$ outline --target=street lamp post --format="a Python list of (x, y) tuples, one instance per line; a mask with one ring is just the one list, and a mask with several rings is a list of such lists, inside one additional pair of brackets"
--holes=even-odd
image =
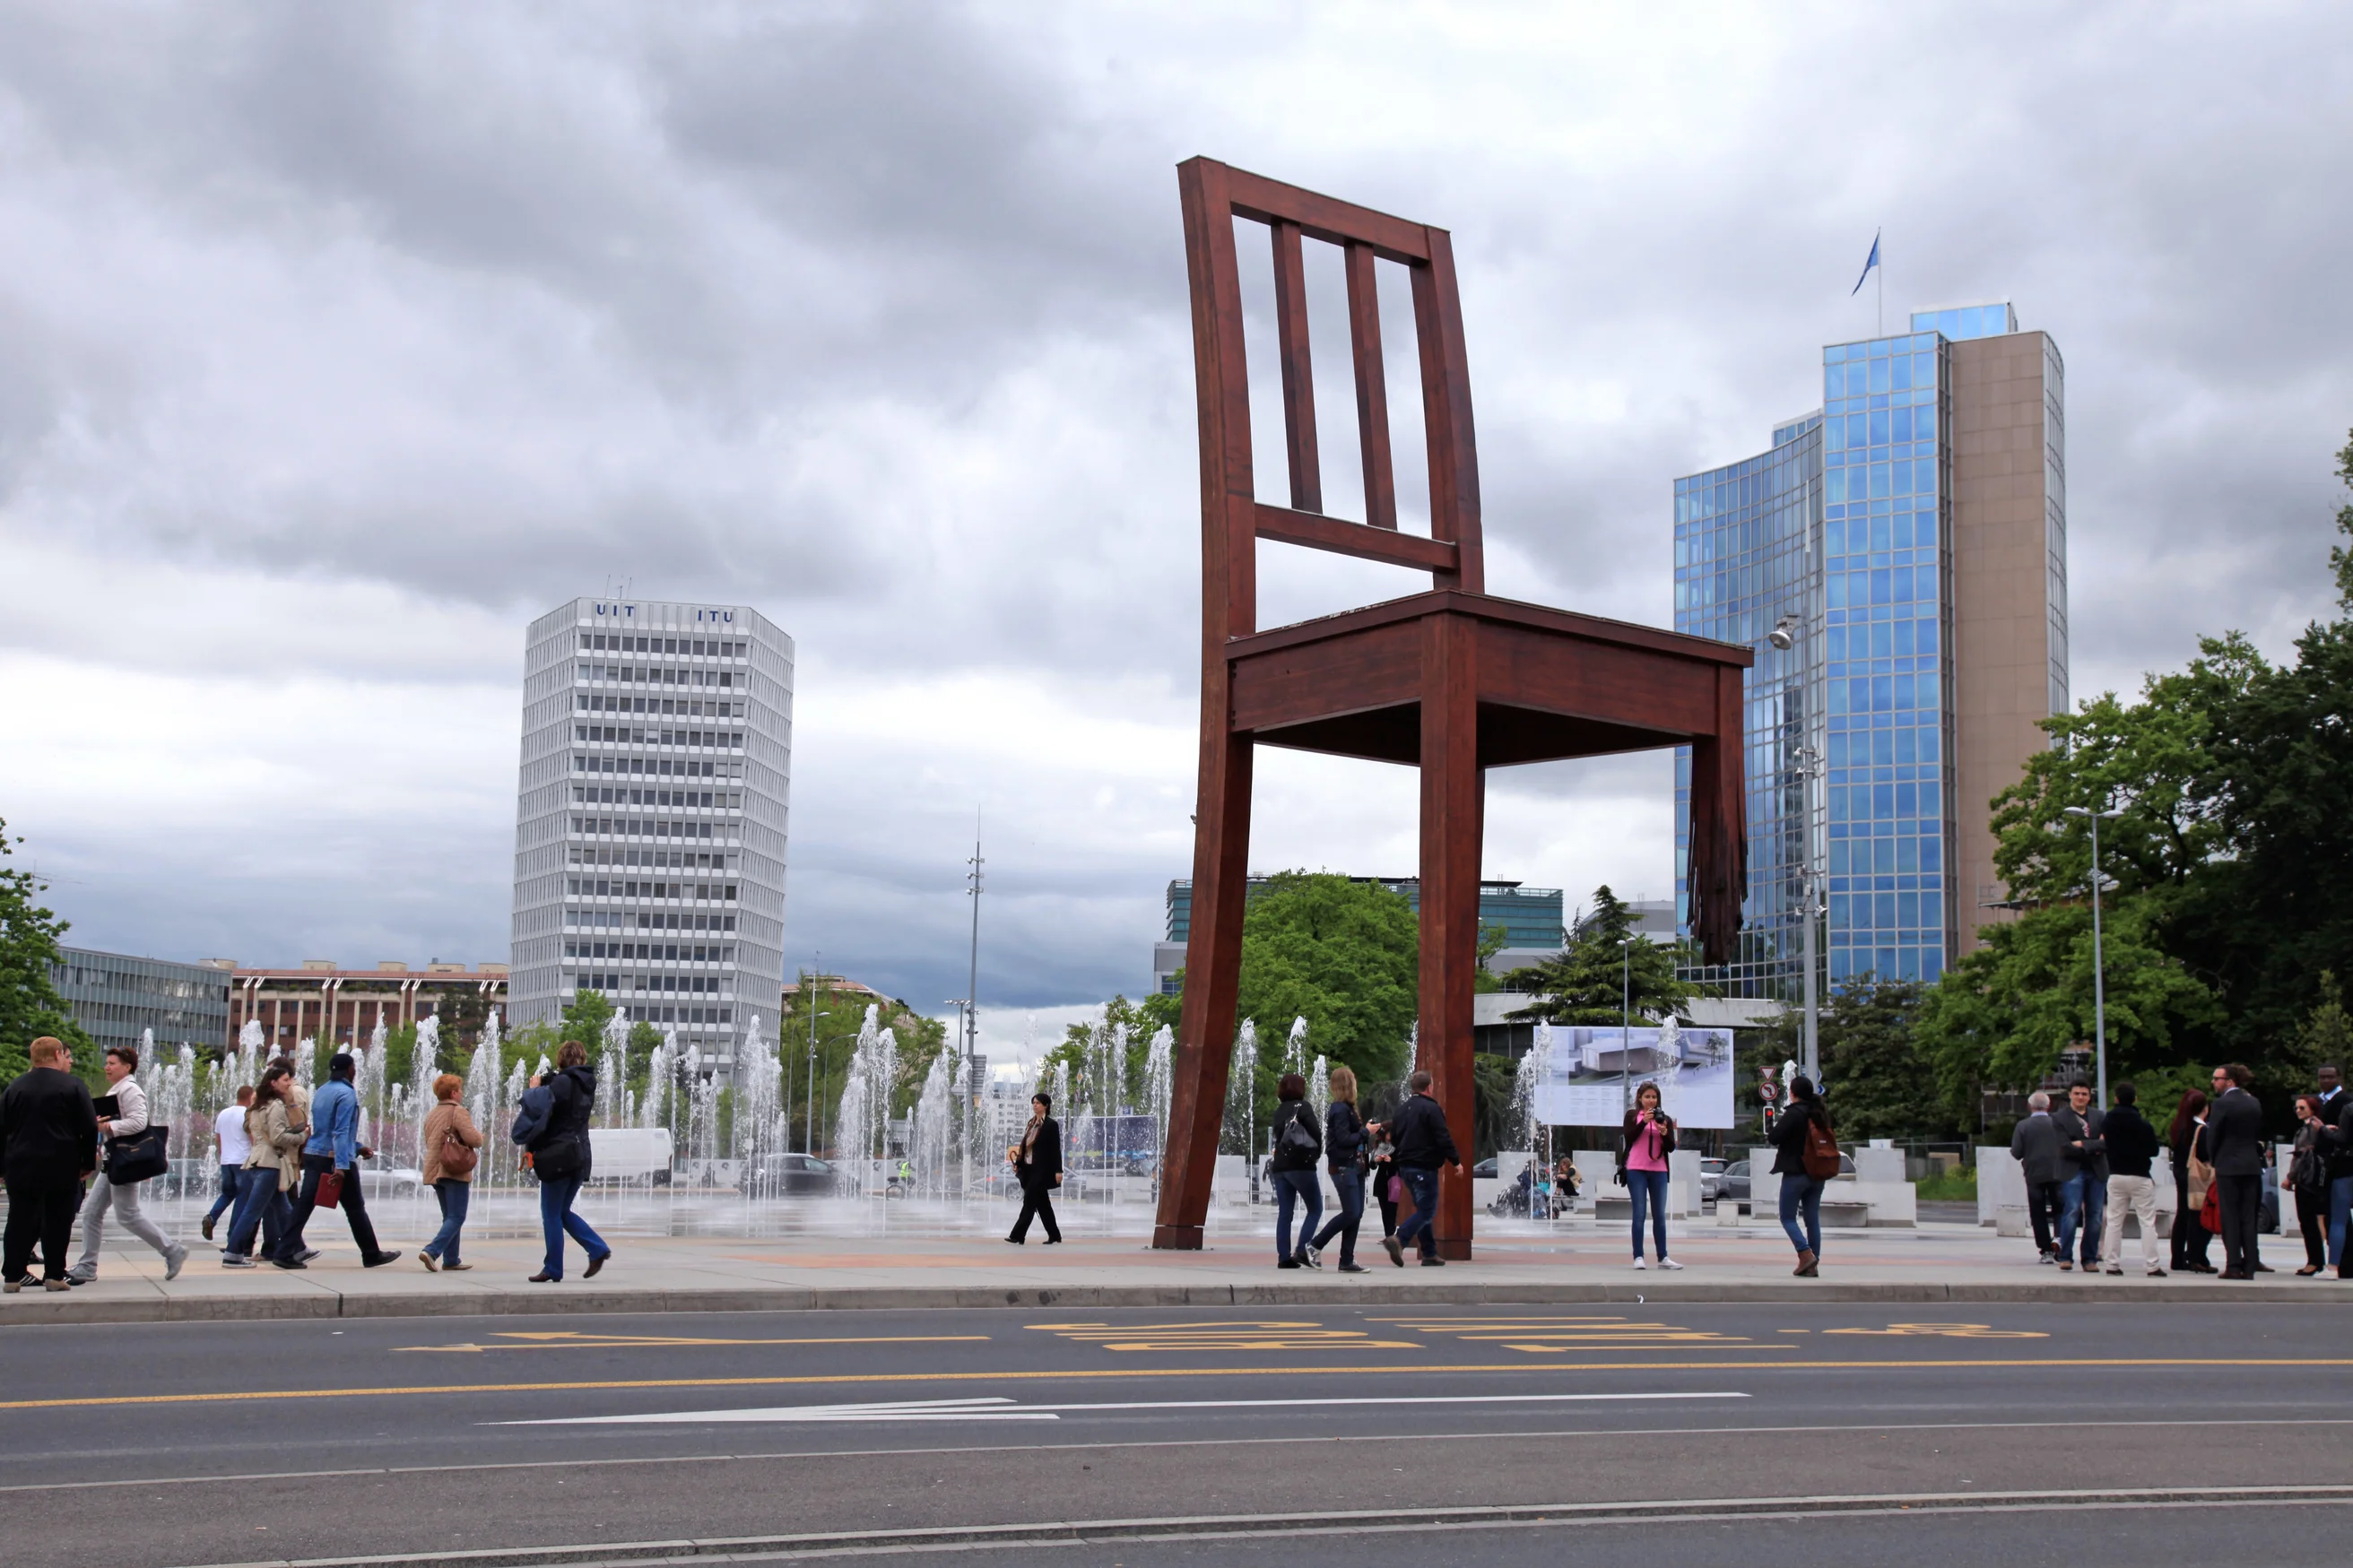
[(1636, 937), (1630, 935), (1621, 940), (1621, 1111), (1630, 1101), (1630, 948)]
[(2063, 815), (2088, 819), (2091, 832), (2091, 892), (2094, 945), (2095, 1040), (2096, 1105), (2105, 1107), (2108, 1102), (2105, 1047), (2104, 962), (2102, 949), (2102, 921), (2100, 896), (2099, 824), (2105, 820), (2112, 821), (2123, 815), (2120, 809), (2095, 812), (2086, 807), (2072, 806), (2063, 808)]
[(1826, 909), (1822, 878), (1818, 874), (1816, 785), (1826, 766), (1824, 752), (1811, 740), (1820, 705), (1815, 700), (1820, 642), (1811, 597), (1820, 574), (1817, 571), (1808, 574), (1808, 605), (1803, 615), (1783, 615), (1766, 639), (1777, 651), (1790, 651), (1802, 635), (1807, 642), (1802, 677), (1806, 700), (1803, 706), (1807, 740), (1793, 755), (1803, 780), (1802, 797), (1804, 867), (1800, 885), (1802, 909), (1803, 1018), (1801, 1054), (1805, 1073), (1819, 1086), (1820, 1073), (1817, 926)]

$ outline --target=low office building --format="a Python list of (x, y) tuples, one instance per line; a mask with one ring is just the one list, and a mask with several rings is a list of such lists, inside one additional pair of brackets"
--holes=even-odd
[(406, 1027), (442, 1011), (455, 996), (465, 995), (469, 1014), (508, 1007), (508, 965), (491, 963), (475, 966), (434, 961), (414, 971), (406, 962), (383, 961), (372, 968), (344, 970), (332, 959), (309, 959), (290, 966), (237, 966), (227, 960), (232, 988), (219, 1040), (233, 1045), (248, 1019), (260, 1023), (266, 1047), (283, 1051), (305, 1037), (346, 1046), (369, 1039), (379, 1024), (388, 1031)]
[(101, 1048), (138, 1045), (148, 1031), (158, 1046), (185, 1043), (204, 1047), (219, 1044), (227, 1035), (231, 975), (221, 963), (190, 963), (62, 946), (49, 974), (76, 1024)]

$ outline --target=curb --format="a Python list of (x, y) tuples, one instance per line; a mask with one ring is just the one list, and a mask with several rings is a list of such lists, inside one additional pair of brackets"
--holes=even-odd
[(57, 1325), (349, 1319), (516, 1316), (915, 1310), (1235, 1307), (1633, 1305), (1820, 1302), (1911, 1304), (2306, 1304), (2316, 1300), (2353, 1303), (2353, 1293), (2280, 1283), (2105, 1285), (1908, 1281), (1802, 1284), (1762, 1279), (1755, 1282), (1625, 1282), (1356, 1284), (1316, 1288), (1286, 1283), (1022, 1288), (972, 1286), (714, 1289), (669, 1291), (588, 1289), (558, 1293), (339, 1292), (328, 1287), (292, 1296), (158, 1295), (138, 1298), (41, 1297), (0, 1307), (0, 1332), (12, 1323)]

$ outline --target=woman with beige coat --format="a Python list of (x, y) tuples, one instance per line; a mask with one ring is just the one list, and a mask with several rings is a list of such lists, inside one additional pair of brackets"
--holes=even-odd
[(240, 1170), (239, 1197), (221, 1260), (225, 1268), (254, 1268), (251, 1250), (257, 1229), (262, 1233), (266, 1252), (274, 1255), (283, 1228), (291, 1223), (291, 1200), (288, 1195), (301, 1180), (301, 1151), (308, 1135), (307, 1108), (293, 1082), (291, 1067), (280, 1058), (266, 1067), (245, 1120), (250, 1148)]
[(418, 1254), (427, 1270), (463, 1271), (472, 1267), (459, 1260), (460, 1236), (469, 1208), (471, 1177), (484, 1137), (458, 1099), (463, 1084), (458, 1074), (443, 1073), (433, 1081), (436, 1104), (423, 1124), (420, 1181), (433, 1189), (442, 1215), (441, 1228)]

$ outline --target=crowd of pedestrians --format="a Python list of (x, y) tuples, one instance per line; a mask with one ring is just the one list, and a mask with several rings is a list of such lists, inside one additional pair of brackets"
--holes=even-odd
[[(4, 1247), (0, 1247), (0, 1289), (66, 1291), (98, 1279), (109, 1216), (164, 1258), (167, 1281), (181, 1274), (189, 1253), (142, 1213), (142, 1191), (166, 1170), (164, 1129), (151, 1129), (135, 1047), (109, 1047), (102, 1060), (108, 1092), (94, 1098), (61, 1041), (44, 1036), (29, 1047), (30, 1068), (0, 1091), (0, 1166), (8, 1199)], [(360, 1140), (354, 1057), (338, 1052), (314, 1095), (299, 1087), (291, 1060), (274, 1058), (214, 1121), (219, 1192), (199, 1225), (206, 1242), (227, 1215), (219, 1258), (224, 1268), (301, 1270), (322, 1254), (306, 1240), (306, 1229), (322, 1207), (341, 1209), (364, 1268), (381, 1268), (404, 1255), (379, 1244), (361, 1182), (361, 1163), (376, 1153)], [(567, 1237), (587, 1253), (586, 1277), (597, 1275), (613, 1251), (574, 1207), (593, 1163), (588, 1130), (596, 1092), (586, 1047), (566, 1041), (552, 1073), (531, 1079), (510, 1135), (539, 1184), (545, 1258), (532, 1282), (561, 1281)], [(423, 1124), (420, 1182), (436, 1195), (441, 1226), (418, 1255), (427, 1271), (459, 1271), (471, 1177), (487, 1136), (458, 1100), (461, 1079), (445, 1073), (433, 1082), (436, 1104)], [(81, 1256), (67, 1266), (78, 1220)]]
[[(2273, 1155), (2250, 1068), (2232, 1062), (2211, 1071), (2209, 1090), (2189, 1089), (2181, 1095), (2162, 1138), (2139, 1110), (2135, 1085), (2119, 1083), (2106, 1110), (2092, 1105), (2093, 1089), (2081, 1081), (2068, 1085), (2063, 1104), (2037, 1090), (2012, 1132), (2010, 1151), (2019, 1163), (2040, 1261), (2062, 1269), (2123, 1275), (2124, 1223), (2128, 1213), (2137, 1226), (2141, 1270), (2155, 1278), (2168, 1272), (2158, 1255), (2158, 1209), (2154, 1167), (2159, 1151), (2168, 1153), (2176, 1198), (2168, 1261), (2171, 1270), (2244, 1281), (2274, 1270), (2261, 1257), (2262, 1198)], [(2338, 1066), (2321, 1067), (2316, 1089), (2295, 1100), (2297, 1129), (2287, 1169), (2276, 1173), (2283, 1206), (2292, 1198), (2306, 1259), (2295, 1274), (2353, 1279), (2345, 1245), (2348, 1207), (2353, 1209), (2353, 1098), (2345, 1092)], [(2219, 1237), (2224, 1255), (2219, 1267), (2212, 1261), (2211, 1244)]]

